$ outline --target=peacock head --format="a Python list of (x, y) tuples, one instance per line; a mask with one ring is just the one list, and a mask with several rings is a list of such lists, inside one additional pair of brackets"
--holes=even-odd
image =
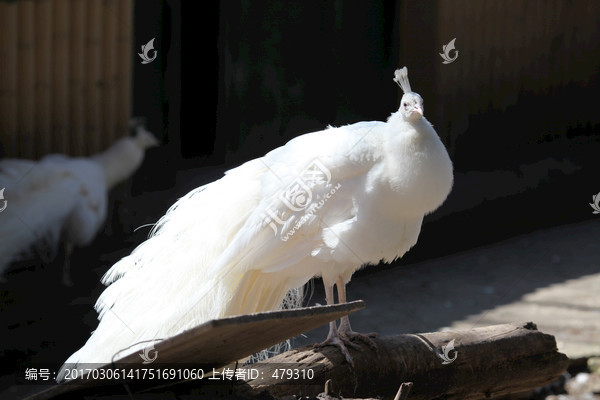
[(423, 101), (422, 97), (418, 94), (411, 91), (410, 84), (408, 78), (408, 72), (406, 67), (404, 67), (395, 71), (394, 81), (400, 86), (404, 93), (403, 97), (402, 97), (399, 111), (405, 120), (410, 121), (415, 121), (423, 117), (424, 112)]
[(158, 146), (159, 142), (157, 138), (143, 127), (138, 127), (134, 140), (141, 149), (146, 149)]
[(135, 117), (130, 119), (129, 123), (134, 132), (133, 138), (138, 147), (143, 150), (153, 147), (158, 146), (160, 143), (156, 137), (150, 132), (146, 128), (146, 119), (142, 117)]

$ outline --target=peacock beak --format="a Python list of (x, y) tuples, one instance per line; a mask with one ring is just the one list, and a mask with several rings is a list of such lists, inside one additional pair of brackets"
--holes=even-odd
[(418, 114), (419, 116), (423, 116), (423, 111), (421, 107), (417, 105), (416, 104), (413, 108), (413, 112)]

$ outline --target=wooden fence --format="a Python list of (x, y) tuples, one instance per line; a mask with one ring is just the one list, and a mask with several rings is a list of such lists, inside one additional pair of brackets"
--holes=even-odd
[[(486, 119), (485, 127), (494, 128), (494, 117), (507, 122), (508, 127), (523, 128), (504, 132), (503, 141), (536, 142), (548, 134), (560, 136), (572, 129), (582, 126), (597, 126), (600, 122), (600, 116), (597, 112), (595, 98), (599, 80), (600, 53), (598, 43), (600, 36), (600, 1), (524, 0), (440, 0), (430, 2), (402, 2), (400, 26), (402, 61), (417, 72), (411, 78), (430, 104), (426, 111), (429, 119), (440, 128), (439, 132), (453, 152), (456, 140), (484, 115)], [(453, 62), (445, 65), (440, 55), (442, 46), (455, 38), (459, 57)]]
[(131, 109), (132, 59), (135, 55), (132, 47), (133, 29), (133, 0), (30, 0), (0, 1), (0, 155), (6, 157), (35, 158), (53, 152), (75, 155), (85, 155), (104, 149), (117, 138), (127, 134)]

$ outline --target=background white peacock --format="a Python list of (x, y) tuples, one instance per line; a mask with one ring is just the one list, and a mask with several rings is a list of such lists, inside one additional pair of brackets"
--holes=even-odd
[(88, 245), (94, 238), (106, 219), (108, 191), (132, 175), (141, 164), (146, 149), (159, 143), (157, 139), (141, 125), (137, 124), (135, 136), (122, 138), (105, 151), (87, 158), (72, 158), (57, 154), (50, 154), (37, 161), (18, 159), (0, 159), (0, 188), (4, 188), (4, 195), (8, 203), (6, 208), (0, 215), (0, 275), (4, 272), (11, 263), (34, 251), (42, 251), (45, 258), (53, 259), (61, 242), (65, 247), (65, 261), (63, 271), (63, 282), (70, 286), (69, 258), (74, 246), (82, 247)]
[[(138, 351), (154, 339), (169, 337), (211, 319), (277, 309), (290, 289), (299, 288), (315, 276), (321, 276), (325, 287), (327, 304), (334, 304), (333, 286), (337, 286), (338, 302), (346, 302), (345, 286), (360, 266), (400, 257), (416, 243), (424, 215), (438, 208), (449, 194), (453, 181), (452, 164), (445, 148), (432, 126), (423, 116), (423, 99), (410, 89), (406, 67), (395, 72), (395, 80), (404, 91), (399, 110), (391, 115), (386, 122), (363, 122), (302, 135), (260, 158), (249, 161), (227, 172), (223, 178), (193, 190), (175, 203), (154, 227), (150, 238), (113, 266), (101, 280), (108, 286), (96, 303), (100, 323), (85, 345), (68, 359), (63, 367), (73, 368), (80, 363), (107, 363), (121, 350), (119, 357)], [(353, 362), (346, 348), (354, 337), (370, 339), (353, 331), (346, 316), (337, 328), (335, 321), (331, 323), (328, 337), (324, 344), (338, 345), (348, 361)], [(295, 290), (296, 299), (302, 293)]]

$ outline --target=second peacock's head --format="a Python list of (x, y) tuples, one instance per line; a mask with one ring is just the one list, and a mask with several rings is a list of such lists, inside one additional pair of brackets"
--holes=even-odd
[(409, 92), (404, 94), (401, 100), (400, 106), (400, 110), (401, 114), (405, 120), (410, 121), (415, 121), (423, 117), (424, 112), (423, 101), (422, 97), (418, 94), (413, 92)]

